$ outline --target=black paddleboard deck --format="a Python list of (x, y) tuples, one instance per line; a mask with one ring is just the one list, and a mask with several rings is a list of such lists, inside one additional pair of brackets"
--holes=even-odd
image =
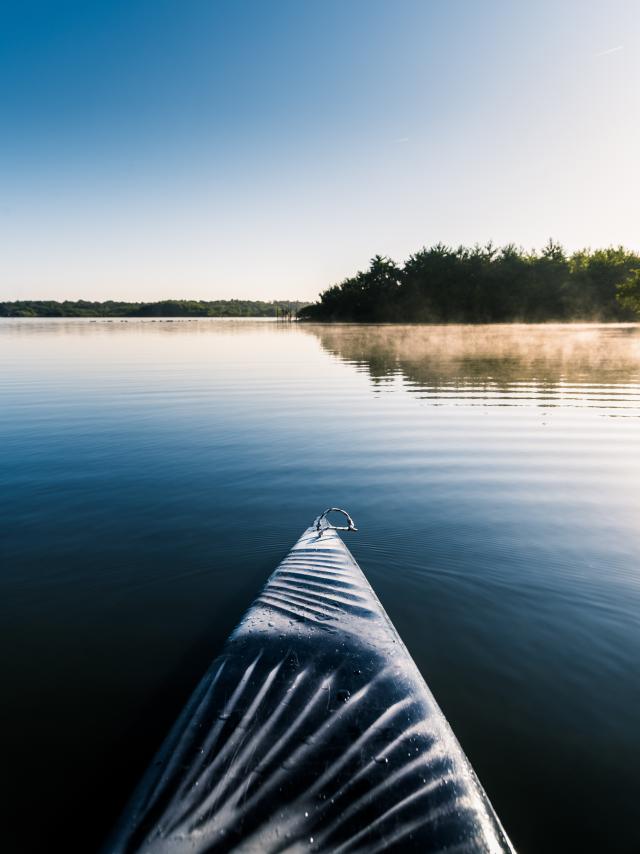
[(335, 529), (308, 528), (269, 579), (196, 690), (139, 787), (106, 849), (111, 854), (201, 854), (219, 852), (365, 852), (392, 851), (441, 852), (509, 852), (513, 850), (463, 751), (418, 670), (366, 578)]

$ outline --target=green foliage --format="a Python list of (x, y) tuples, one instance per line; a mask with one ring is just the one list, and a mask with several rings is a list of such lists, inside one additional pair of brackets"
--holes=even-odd
[(261, 301), (233, 300), (203, 301), (169, 300), (154, 303), (94, 302), (79, 300), (62, 302), (48, 301), (21, 301), (0, 303), (0, 317), (272, 317), (280, 314), (284, 311), (296, 313), (305, 304), (300, 302), (282, 301), (265, 302)]
[(207, 301), (169, 300), (152, 303), (69, 301), (25, 301), (0, 303), (0, 317), (266, 317), (293, 313), (306, 320), (372, 322), (483, 322), (595, 320), (610, 321), (629, 320), (640, 314), (640, 256), (622, 247), (578, 251), (568, 256), (560, 245), (550, 240), (541, 252), (526, 252), (512, 244), (499, 248), (492, 245), (454, 248), (441, 244), (419, 250), (400, 267), (387, 257), (376, 255), (367, 269), (324, 291), (317, 303), (310, 305), (298, 302), (229, 300)]
[(634, 269), (629, 274), (617, 287), (617, 299), (621, 305), (640, 316), (640, 269)]
[(414, 253), (401, 268), (388, 258), (375, 256), (368, 269), (321, 293), (320, 301), (301, 310), (298, 315), (304, 320), (374, 322), (485, 322), (595, 320), (611, 321), (632, 320), (634, 312), (640, 313), (640, 286), (636, 275), (640, 266), (640, 256), (621, 247), (576, 252), (568, 257), (561, 245), (551, 239), (541, 252), (526, 252), (512, 244), (499, 248), (492, 244), (452, 248), (440, 243)]

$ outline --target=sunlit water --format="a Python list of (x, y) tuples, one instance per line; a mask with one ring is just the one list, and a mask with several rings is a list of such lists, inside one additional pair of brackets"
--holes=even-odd
[(361, 530), (347, 540), (436, 695), (517, 847), (523, 852), (640, 851), (637, 811), (640, 753), (640, 327), (323, 327), (209, 320), (170, 322), (4, 321), (0, 323), (0, 460), (2, 727), (3, 851), (94, 851), (204, 669), (274, 566), (318, 511), (333, 503), (348, 508)]

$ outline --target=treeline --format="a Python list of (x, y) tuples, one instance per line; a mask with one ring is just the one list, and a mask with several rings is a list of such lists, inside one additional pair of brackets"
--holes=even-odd
[(440, 244), (420, 250), (400, 266), (387, 257), (373, 257), (369, 269), (323, 291), (318, 302), (301, 309), (298, 317), (305, 320), (371, 322), (459, 322), (482, 323), (522, 321), (529, 322), (583, 320), (619, 321), (632, 320), (640, 310), (640, 256), (622, 247), (579, 251), (568, 255), (560, 244), (550, 241), (541, 252), (526, 252), (512, 244), (499, 248), (492, 245), (453, 248)]
[(270, 302), (242, 300), (195, 301), (183, 300), (168, 300), (156, 302), (144, 302), (136, 303), (111, 301), (97, 302), (79, 300), (62, 302), (50, 301), (17, 301), (0, 303), (0, 317), (273, 317), (289, 313), (296, 314), (305, 303), (292, 301), (274, 301)]

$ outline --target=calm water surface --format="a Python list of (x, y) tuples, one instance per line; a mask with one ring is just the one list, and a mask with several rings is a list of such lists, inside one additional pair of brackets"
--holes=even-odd
[(0, 617), (2, 660), (3, 851), (92, 851), (97, 847), (199, 677), (274, 566), (318, 511), (333, 503), (350, 510), (361, 530), (348, 541), (462, 742), (514, 842), (521, 852), (639, 852), (640, 671), (640, 326), (373, 327), (297, 326), (232, 321), (126, 322), (0, 321)]

